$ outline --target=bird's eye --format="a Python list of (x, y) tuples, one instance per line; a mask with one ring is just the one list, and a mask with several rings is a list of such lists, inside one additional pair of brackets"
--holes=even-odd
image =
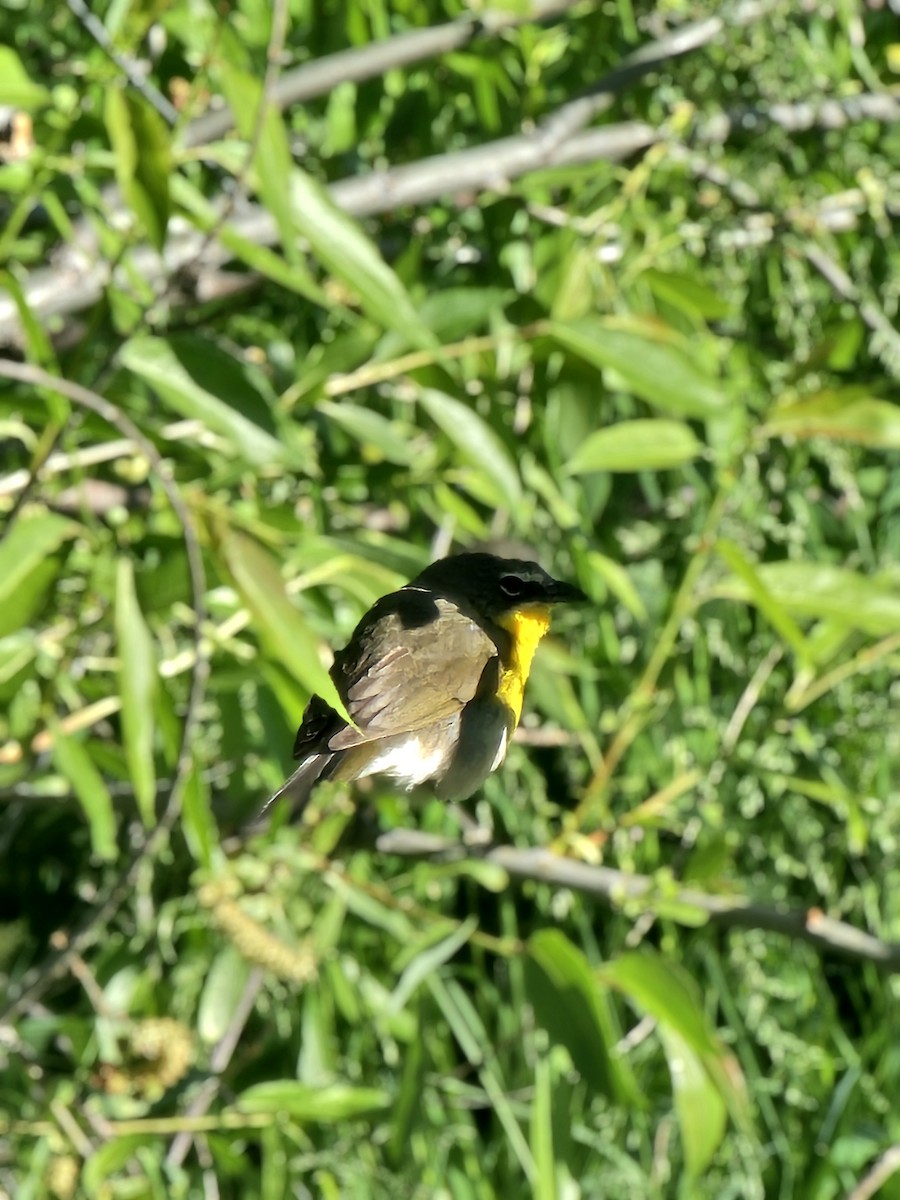
[(514, 599), (519, 598), (525, 593), (525, 585), (524, 581), (514, 575), (508, 575), (501, 577), (499, 582), (501, 590), (508, 596)]

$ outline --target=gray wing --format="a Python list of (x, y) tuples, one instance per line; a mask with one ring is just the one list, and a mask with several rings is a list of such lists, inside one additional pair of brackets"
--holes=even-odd
[(358, 632), (361, 649), (351, 660), (339, 659), (332, 674), (354, 726), (341, 730), (329, 740), (329, 749), (341, 749), (386, 736), (415, 730), (458, 712), (476, 695), (486, 667), (494, 659), (499, 667), (498, 648), (489, 635), (451, 600), (428, 596), (425, 622), (409, 624), (409, 596), (400, 611), (372, 612), (373, 620)]

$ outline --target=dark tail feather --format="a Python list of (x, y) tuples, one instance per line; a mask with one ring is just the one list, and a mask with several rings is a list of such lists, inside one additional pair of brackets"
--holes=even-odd
[(291, 803), (292, 814), (295, 818), (300, 816), (308, 801), (314, 785), (335, 757), (334, 753), (327, 752), (309, 755), (274, 794), (263, 805), (253, 824), (254, 829), (264, 823), (263, 819), (273, 805), (280, 800), (287, 799)]

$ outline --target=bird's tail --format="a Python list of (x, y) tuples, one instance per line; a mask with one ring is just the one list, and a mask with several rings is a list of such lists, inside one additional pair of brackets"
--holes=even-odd
[(265, 801), (253, 825), (258, 825), (274, 804), (282, 799), (286, 799), (291, 803), (292, 815), (296, 818), (302, 814), (315, 784), (336, 756), (333, 752), (313, 753), (304, 760), (277, 791)]

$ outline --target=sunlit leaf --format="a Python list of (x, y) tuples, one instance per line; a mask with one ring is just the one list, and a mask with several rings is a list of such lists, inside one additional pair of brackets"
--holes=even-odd
[(234, 450), (249, 462), (260, 465), (281, 461), (286, 451), (272, 431), (271, 417), (259, 392), (249, 380), (240, 362), (211, 343), (191, 336), (156, 337), (140, 335), (127, 341), (118, 354), (122, 364), (149, 384), (165, 403), (182, 416), (199, 419), (210, 429), (229, 441)]
[(321, 657), (319, 640), (309, 627), (301, 611), (288, 595), (277, 562), (257, 542), (232, 529), (222, 540), (221, 549), (226, 566), (258, 626), (260, 634), (272, 655), (311, 693), (317, 693), (340, 712), (344, 712), (343, 706)]
[(170, 212), (169, 182), (172, 169), (169, 133), (161, 118), (145, 99), (135, 91), (111, 86), (106, 89), (104, 115), (107, 129), (113, 150), (117, 180), (128, 203), (140, 220), (151, 243), (159, 250), (164, 246)]
[(842, 391), (825, 391), (792, 403), (775, 406), (767, 415), (762, 432), (772, 436), (806, 439), (816, 437), (862, 445), (875, 449), (890, 450), (900, 449), (900, 405), (860, 393), (858, 388)]
[(375, 1114), (387, 1108), (391, 1102), (389, 1094), (381, 1089), (336, 1083), (318, 1089), (291, 1079), (260, 1083), (249, 1087), (237, 1098), (237, 1107), (241, 1112), (283, 1114), (301, 1122), (324, 1123), (347, 1121)]
[[(27, 620), (30, 606), (25, 602), (32, 592), (37, 599), (47, 583), (47, 559), (65, 540), (74, 536), (79, 528), (72, 520), (53, 513), (36, 512), (18, 518), (6, 531), (0, 543), (0, 625), (3, 635), (11, 633)], [(20, 615), (20, 622), (11, 622), (12, 604)]]
[(122, 703), (121, 717), (124, 747), (138, 809), (145, 825), (150, 826), (155, 818), (156, 777), (154, 759), (154, 701), (158, 684), (156, 656), (152, 640), (140, 609), (135, 591), (133, 567), (130, 558), (120, 558), (117, 571), (115, 617), (116, 640), (120, 663), (119, 686)]
[(514, 462), (507, 448), (489, 423), (476, 412), (473, 406), (434, 389), (422, 389), (419, 396), (420, 402), (430, 416), (457, 448), (464, 461), (478, 468), (494, 487), (498, 502), (514, 510), (521, 500), (521, 482)]
[(719, 385), (701, 370), (687, 348), (668, 339), (624, 329), (607, 319), (590, 316), (569, 322), (550, 322), (547, 327), (548, 333), (560, 346), (601, 370), (613, 369), (626, 390), (653, 406), (675, 414), (701, 418), (716, 415), (728, 405), (727, 397)]
[(658, 419), (625, 421), (595, 432), (579, 448), (566, 465), (566, 471), (571, 474), (583, 474), (595, 471), (628, 472), (676, 468), (692, 461), (703, 453), (703, 447), (688, 425), (677, 421)]
[(25, 111), (33, 111), (48, 104), (51, 99), (51, 93), (47, 88), (33, 82), (29, 77), (18, 54), (10, 45), (0, 46), (0, 104)]
[[(895, 587), (847, 568), (821, 562), (786, 561), (758, 564), (756, 572), (763, 586), (776, 602), (798, 618), (834, 621), (875, 636), (882, 636), (900, 629), (900, 591)], [(757, 604), (753, 589), (746, 581), (734, 575), (714, 585), (709, 596)]]

